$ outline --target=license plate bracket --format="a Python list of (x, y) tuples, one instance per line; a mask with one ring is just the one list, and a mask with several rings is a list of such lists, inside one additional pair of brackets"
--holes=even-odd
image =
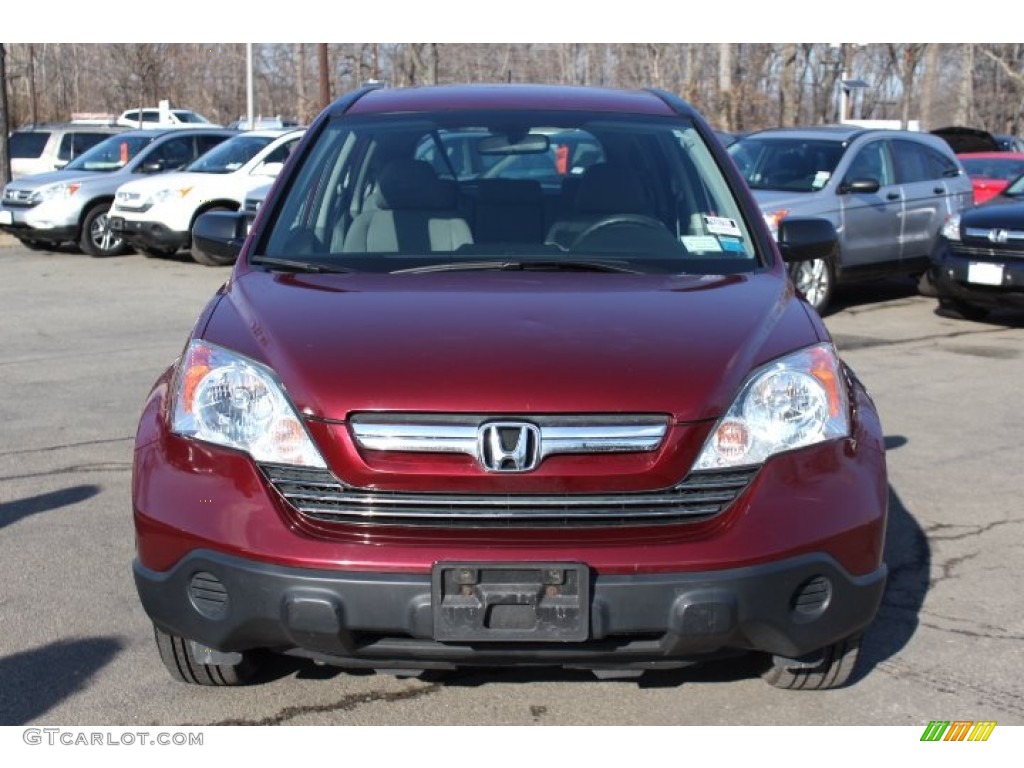
[(995, 263), (977, 262), (971, 262), (968, 266), (968, 271), (967, 278), (969, 283), (984, 285), (1001, 286), (1003, 283), (1004, 265)]
[(432, 597), (434, 638), (439, 641), (454, 642), (494, 641), (499, 642), (581, 642), (589, 638), (590, 590), (589, 568), (581, 563), (547, 562), (543, 563), (439, 562), (432, 568)]

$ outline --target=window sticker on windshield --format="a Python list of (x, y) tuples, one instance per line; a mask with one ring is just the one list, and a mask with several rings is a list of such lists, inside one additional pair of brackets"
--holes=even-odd
[(735, 221), (729, 218), (705, 215), (704, 218), (707, 229), (709, 233), (717, 235), (741, 236), (742, 234)]
[(831, 177), (831, 173), (828, 171), (817, 171), (812, 182), (812, 189), (820, 189), (826, 185)]
[(720, 238), (720, 245), (724, 251), (745, 253), (745, 250), (742, 241), (739, 239), (722, 237), (724, 238)]
[(681, 236), (680, 239), (685, 248), (691, 252), (721, 252), (722, 249), (717, 238), (709, 235), (707, 236)]

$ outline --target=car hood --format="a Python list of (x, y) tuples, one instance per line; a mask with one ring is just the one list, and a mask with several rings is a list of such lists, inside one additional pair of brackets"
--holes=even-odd
[(99, 172), (72, 170), (61, 170), (21, 177), (8, 185), (11, 189), (28, 190), (34, 190), (54, 183), (81, 183), (108, 176), (109, 174)]
[(962, 226), (1003, 228), (1012, 227), (1024, 228), (1024, 200), (1019, 198), (997, 195), (979, 206), (965, 211), (961, 214), (961, 220)]
[(256, 271), (242, 274), (231, 283), (201, 336), (258, 360), (275, 370), (298, 408), (309, 416), (342, 420), (353, 412), (374, 410), (461, 413), (669, 413), (682, 422), (713, 419), (725, 412), (750, 369), (766, 361), (819, 340), (807, 313), (779, 273), (714, 277), (543, 273), (440, 273), (417, 275), (283, 275)]
[(760, 208), (766, 212), (774, 211), (782, 209), (793, 210), (799, 210), (809, 205), (813, 205), (821, 200), (821, 192), (795, 193), (786, 191), (752, 190), (754, 198)]
[(196, 176), (209, 176), (205, 174), (196, 174), (178, 171), (150, 175), (127, 182), (120, 189), (143, 193), (180, 185), (194, 185)]

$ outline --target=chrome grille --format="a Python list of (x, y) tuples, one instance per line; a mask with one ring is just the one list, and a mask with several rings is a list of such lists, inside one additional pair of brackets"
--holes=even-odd
[(422, 493), (368, 490), (347, 486), (328, 470), (263, 464), (259, 467), (272, 485), (299, 514), (312, 519), (340, 523), (409, 526), (487, 528), (574, 526), (628, 526), (693, 522), (713, 516), (727, 508), (750, 483), (758, 468), (724, 471), (693, 472), (682, 482), (671, 488), (658, 491), (597, 494), (493, 494)]
[(668, 417), (644, 415), (618, 415), (614, 417), (568, 416), (551, 416), (513, 417), (515, 422), (477, 415), (356, 414), (349, 422), (357, 445), (364, 449), (378, 451), (440, 453), (459, 453), (480, 458), (484, 436), (481, 431), (491, 424), (521, 424), (536, 427), (538, 438), (538, 463), (551, 455), (634, 452), (648, 452), (656, 450), (662, 443), (668, 428)]
[(952, 254), (959, 256), (984, 260), (989, 259), (1003, 260), (1008, 259), (1024, 259), (1024, 249), (1019, 241), (1003, 245), (979, 245), (960, 243), (950, 243)]
[(4, 190), (3, 203), (18, 207), (29, 207), (35, 204), (31, 199), (33, 194), (33, 190), (24, 190), (8, 188)]

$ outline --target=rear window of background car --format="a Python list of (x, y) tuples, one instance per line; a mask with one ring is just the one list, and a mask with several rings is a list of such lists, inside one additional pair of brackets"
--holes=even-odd
[(32, 158), (39, 158), (43, 152), (51, 134), (47, 132), (16, 132), (10, 136), (9, 143), (10, 157), (23, 159)]

